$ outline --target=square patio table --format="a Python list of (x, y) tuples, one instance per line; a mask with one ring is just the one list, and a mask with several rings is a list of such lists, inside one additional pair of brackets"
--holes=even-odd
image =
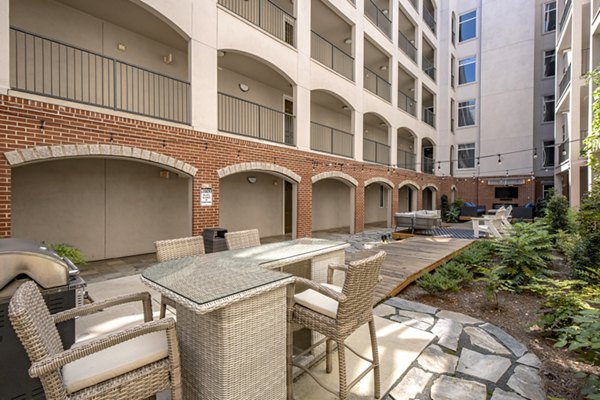
[(294, 274), (299, 274), (319, 282), (325, 282), (328, 264), (344, 262), (347, 243), (320, 239), (304, 238), (295, 240), (185, 258), (159, 263), (142, 272), (142, 282), (177, 302), (177, 332), (180, 345), (184, 399), (286, 399), (286, 321), (288, 291), (294, 280)]

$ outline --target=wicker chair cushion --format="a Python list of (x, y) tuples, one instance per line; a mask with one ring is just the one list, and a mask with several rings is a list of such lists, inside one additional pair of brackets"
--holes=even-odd
[[(314, 311), (329, 317), (335, 319), (337, 315), (338, 306), (338, 302), (333, 299), (318, 292), (312, 289), (308, 289), (295, 295), (294, 299), (296, 303)], [(343, 288), (329, 284), (321, 284), (321, 285), (337, 292), (341, 292)]]
[(168, 344), (165, 330), (144, 335), (108, 348), (65, 365), (62, 369), (63, 380), (69, 394), (99, 383), (168, 357)]

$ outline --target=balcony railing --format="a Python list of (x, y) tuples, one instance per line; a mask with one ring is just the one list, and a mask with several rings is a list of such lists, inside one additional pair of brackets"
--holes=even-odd
[(294, 127), (295, 123), (295, 116), (276, 110), (245, 100), (222, 93), (218, 93), (218, 127), (219, 131), (236, 134), (288, 145), (295, 145)]
[(364, 68), (364, 87), (368, 90), (387, 101), (391, 101), (391, 85), (388, 81), (381, 77), (371, 70), (365, 67)]
[(392, 23), (389, 17), (381, 10), (377, 6), (372, 0), (365, 0), (364, 8), (364, 13), (387, 37), (391, 39), (391, 29)]
[(10, 61), (11, 77), (11, 88), (19, 91), (142, 115), (165, 120), (190, 124), (190, 87), (189, 83), (83, 49), (14, 28), (10, 28), (10, 37), (11, 57)]
[(416, 100), (411, 97), (400, 91), (398, 93), (398, 107), (412, 115), (416, 117)]
[(571, 8), (571, 4), (572, 2), (571, 0), (567, 0), (567, 1), (565, 4), (561, 18), (559, 26), (560, 31), (562, 32), (563, 29)]
[(415, 62), (417, 61), (417, 49), (415, 45), (414, 44), (414, 39), (412, 42), (401, 32), (399, 32), (399, 41), (398, 45), (401, 50), (411, 59)]
[(434, 170), (435, 160), (432, 158), (423, 156), (422, 159), (422, 171), (423, 173), (434, 174)]
[(314, 150), (347, 157), (353, 157), (353, 146), (354, 136), (347, 132), (331, 127), (314, 122), (311, 122), (311, 149)]
[(435, 18), (427, 8), (423, 7), (423, 18), (426, 23), (426, 24), (431, 30), (435, 35), (436, 33), (436, 22)]
[(294, 33), (296, 21), (294, 17), (273, 3), (268, 0), (218, 0), (219, 4), (253, 24), (257, 26), (286, 43), (295, 46), (295, 42)]
[(430, 110), (426, 108), (423, 108), (422, 118), (423, 122), (424, 122), (435, 128), (435, 113), (434, 113)]
[(597, 17), (600, 11), (600, 0), (593, 0), (592, 3), (592, 13), (593, 11), (592, 17), (592, 19), (595, 23), (595, 20)]
[(354, 58), (349, 55), (337, 47), (315, 32), (312, 32), (311, 51), (311, 57), (333, 70), (339, 73), (350, 80), (354, 80)]
[(428, 59), (427, 57), (423, 56), (422, 59), (422, 68), (425, 73), (434, 81), (436, 81), (436, 69), (434, 66), (433, 62)]
[(569, 65), (562, 78), (559, 84), (559, 98), (563, 95), (565, 91), (571, 80), (571, 65)]
[(405, 150), (398, 149), (397, 154), (397, 167), (412, 170), (416, 170), (416, 154)]
[(418, 10), (418, 0), (409, 0), (410, 4), (411, 3), (415, 10)]
[(590, 50), (591, 49), (587, 48), (582, 50), (582, 57), (581, 61), (582, 65), (582, 75), (583, 75), (587, 74), (590, 70)]
[(559, 164), (563, 164), (565, 162), (569, 160), (569, 140), (568, 138), (559, 145), (558, 150)]
[(390, 146), (368, 139), (363, 139), (363, 160), (373, 162), (386, 165), (389, 165), (390, 155)]

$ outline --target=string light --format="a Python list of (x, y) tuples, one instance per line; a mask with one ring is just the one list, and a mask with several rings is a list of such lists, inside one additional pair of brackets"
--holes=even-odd
[(502, 164), (501, 154), (498, 154), (498, 164)]
[(538, 148), (534, 148), (533, 158), (536, 159), (538, 158), (537, 149)]
[(478, 168), (480, 165), (480, 159), (481, 158), (477, 157), (477, 164)]

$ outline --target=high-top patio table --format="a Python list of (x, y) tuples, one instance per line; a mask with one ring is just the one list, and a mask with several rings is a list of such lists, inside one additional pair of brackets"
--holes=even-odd
[(350, 244), (320, 239), (305, 238), (263, 245), (255, 247), (191, 257), (159, 263), (142, 272), (142, 282), (177, 302), (177, 332), (180, 345), (184, 399), (224, 400), (245, 399), (286, 399), (286, 299), (295, 274), (320, 282), (326, 282), (327, 266), (332, 263), (342, 264), (345, 259), (344, 250)]

